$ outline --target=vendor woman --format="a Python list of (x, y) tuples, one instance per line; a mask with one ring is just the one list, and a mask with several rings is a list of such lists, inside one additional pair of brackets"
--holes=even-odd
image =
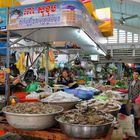
[[(16, 69), (15, 68), (13, 72), (13, 70), (10, 66), (10, 78), (9, 76), (10, 80), (10, 90), (12, 90), (12, 91), (16, 89), (16, 88), (19, 89), (20, 79), (21, 78), (17, 75), (19, 75), (19, 71)], [(1, 74), (2, 72), (4, 76), (1, 78), (0, 79), (0, 94), (5, 94), (5, 84), (6, 80), (5, 82), (6, 78), (6, 74), (4, 70), (3, 72), (1, 69)]]
[(77, 83), (73, 81), (73, 79), (70, 75), (68, 70), (67, 69), (63, 69), (63, 70), (60, 76), (58, 77), (57, 82), (58, 84), (62, 84), (68, 86), (70, 88), (74, 88), (78, 87), (78, 84)]

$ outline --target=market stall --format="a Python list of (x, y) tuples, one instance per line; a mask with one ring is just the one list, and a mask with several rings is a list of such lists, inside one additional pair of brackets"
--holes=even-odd
[[(81, 54), (95, 54), (106, 55), (106, 47), (100, 45), (105, 41), (94, 20), (80, 1), (63, 1), (59, 2), (43, 3), (34, 5), (30, 5), (15, 7), (11, 7), (8, 14), (9, 22), (8, 20), (7, 39), (7, 46), (8, 50), (7, 54), (7, 69), (9, 67), (10, 50), (15, 49), (20, 49), (20, 55), (16, 63), (16, 67), (19, 69), (20, 79), (24, 77), (24, 82), (26, 82), (26, 91), (20, 91), (13, 94), (9, 97), (9, 73), (8, 69), (5, 71), (7, 72), (6, 79), (6, 88), (5, 103), (9, 102), (9, 106), (2, 108), (8, 122), (4, 121), (0, 122), (0, 128), (7, 132), (12, 132), (25, 135), (29, 135), (35, 137), (39, 137), (45, 139), (47, 138), (52, 140), (61, 139), (79, 139), (83, 138), (90, 139), (109, 140), (111, 137), (113, 129), (116, 123), (116, 119), (123, 103), (128, 101), (127, 92), (127, 84), (122, 81), (111, 82), (111, 85), (106, 85), (107, 77), (108, 73), (115, 72), (117, 68), (112, 63), (102, 71), (100, 66), (93, 66), (92, 62), (90, 66), (86, 63), (86, 67), (82, 68), (80, 57)], [(71, 67), (64, 70), (60, 68), (53, 69), (55, 65), (55, 56), (61, 52), (64, 54), (74, 53), (75, 54), (74, 60), (70, 60), (70, 56), (68, 56), (67, 67)], [(32, 41), (34, 45), (30, 46), (18, 42), (23, 39), (28, 42)], [(29, 56), (30, 61), (27, 66), (23, 65), (25, 56)], [(15, 33), (18, 38), (11, 42), (11, 33)], [(104, 78), (105, 82), (98, 83), (98, 78)], [(39, 69), (35, 65), (40, 58), (43, 61), (39, 61)], [(73, 76), (73, 79), (67, 79), (68, 76)], [(119, 121), (123, 120), (120, 114)], [(37, 57), (33, 58), (33, 56), (35, 52)], [(31, 48), (31, 52), (27, 50), (27, 48)], [(92, 77), (94, 72), (96, 77)], [(55, 124), (59, 122), (59, 127)], [(125, 87), (125, 93), (122, 94)], [(66, 74), (66, 78), (62, 77)], [(97, 77), (97, 81), (93, 80)], [(18, 43), (15, 47), (14, 45)]]

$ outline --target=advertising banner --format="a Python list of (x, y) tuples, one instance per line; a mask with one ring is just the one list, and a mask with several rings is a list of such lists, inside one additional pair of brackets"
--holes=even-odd
[(6, 30), (7, 28), (7, 21), (8, 13), (7, 15), (8, 9), (6, 8), (0, 8), (0, 30)]
[(67, 2), (69, 1), (64, 1), (62, 2), (50, 2), (33, 5), (34, 4), (30, 5), (22, 6), (10, 8), (9, 21), (8, 28), (12, 30), (13, 29), (24, 29), (29, 28), (46, 27), (51, 27), (63, 25), (67, 23), (74, 23), (82, 18), (82, 12), (84, 7), (81, 2), (75, 1)]

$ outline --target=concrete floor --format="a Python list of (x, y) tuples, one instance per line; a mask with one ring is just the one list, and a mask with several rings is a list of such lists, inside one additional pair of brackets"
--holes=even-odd
[(136, 132), (137, 138), (134, 137), (130, 137), (129, 140), (140, 140), (140, 126), (136, 128)]

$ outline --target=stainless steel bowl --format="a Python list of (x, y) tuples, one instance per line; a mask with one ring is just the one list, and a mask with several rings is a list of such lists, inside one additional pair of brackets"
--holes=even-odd
[(64, 109), (60, 106), (56, 106), (56, 108), (59, 108), (57, 109), (61, 111), (59, 111), (54, 113), (46, 114), (18, 114), (14, 113), (6, 112), (4, 108), (3, 110), (4, 114), (5, 112), (6, 118), (9, 124), (15, 128), (26, 130), (41, 130), (46, 129), (52, 127), (57, 123), (55, 119), (55, 116), (62, 112), (63, 110)]
[(54, 105), (63, 107), (64, 111), (67, 111), (74, 108), (77, 103), (81, 101), (79, 100), (80, 101), (75, 101), (71, 102), (73, 101), (69, 102), (45, 102), (41, 101), (44, 103), (47, 103), (51, 105)]
[(109, 123), (101, 125), (84, 125), (72, 124), (64, 123), (59, 120), (59, 117), (54, 118), (59, 122), (60, 126), (60, 127), (63, 132), (64, 133), (70, 137), (79, 138), (83, 139), (86, 138), (86, 139), (93, 138), (100, 138), (106, 136), (111, 128), (111, 127), (113, 123), (113, 121)]

